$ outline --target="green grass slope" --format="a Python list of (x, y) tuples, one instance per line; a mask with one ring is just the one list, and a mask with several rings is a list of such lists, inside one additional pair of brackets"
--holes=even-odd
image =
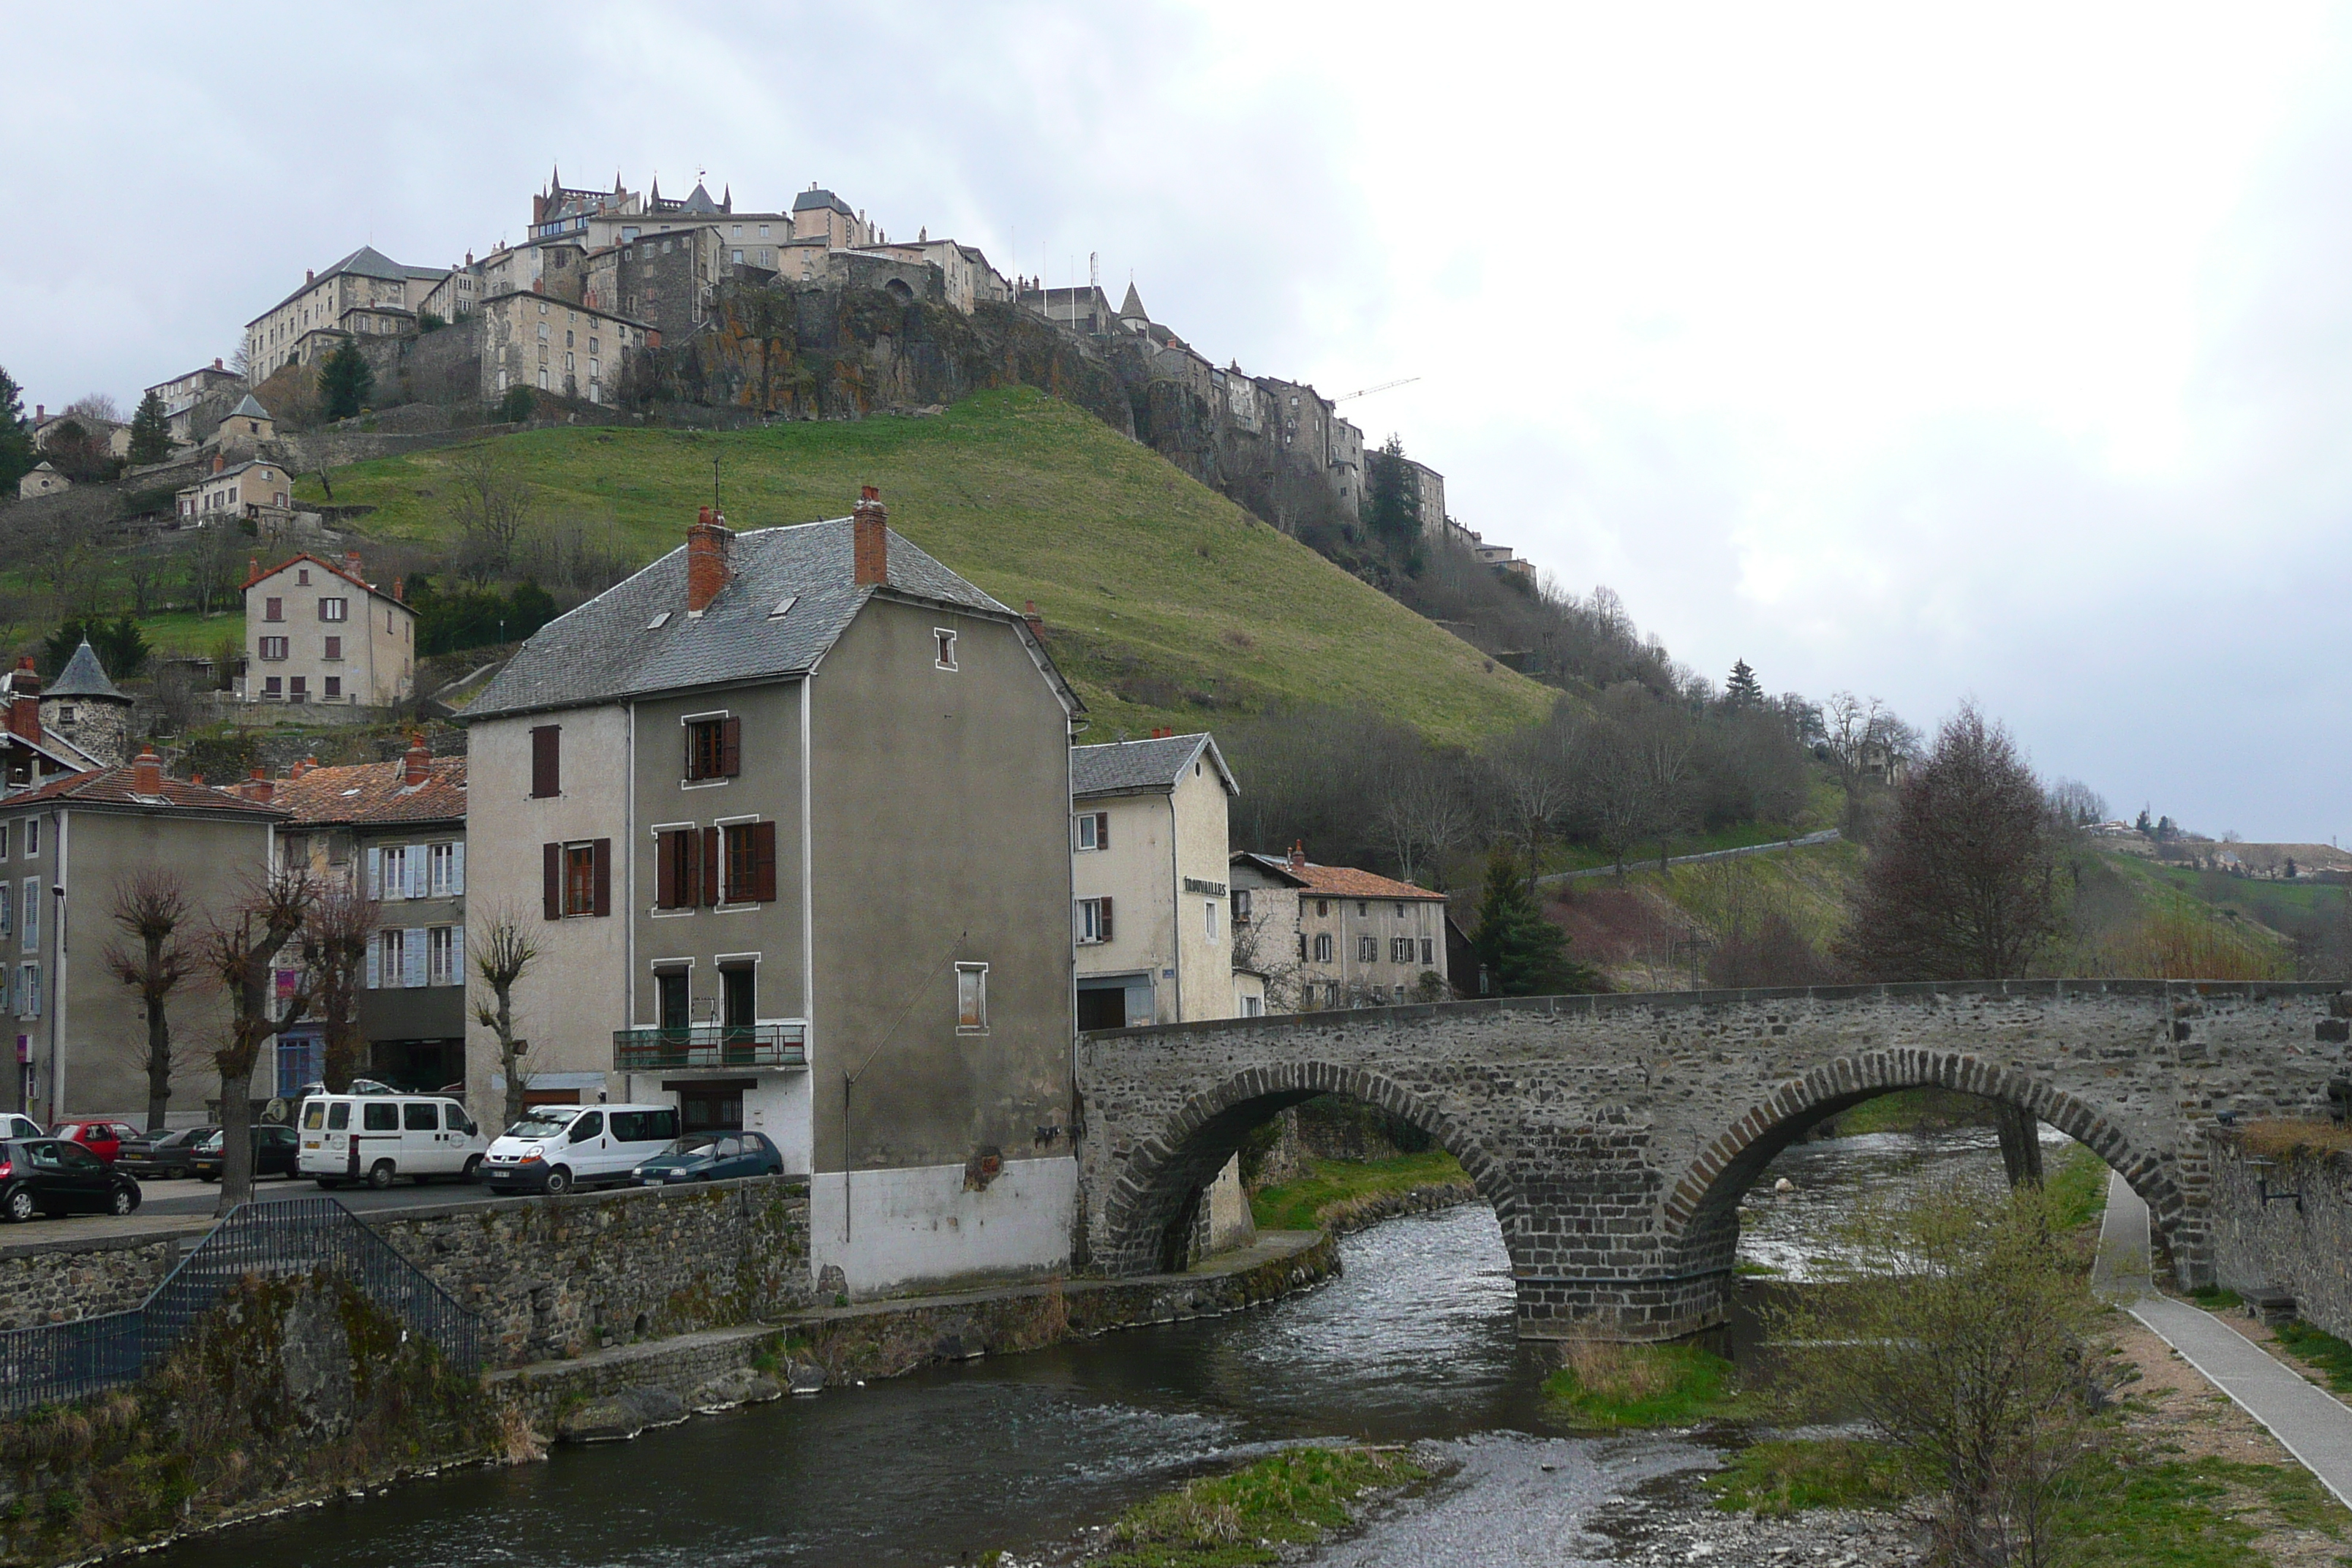
[[(936, 416), (786, 425), (732, 434), (564, 426), (498, 437), (541, 498), (543, 518), (583, 520), (598, 536), (614, 528), (634, 564), (676, 546), (710, 489), (718, 460), (730, 524), (744, 530), (845, 515), (860, 484), (878, 485), (897, 530), (1006, 604), (1037, 603), (1054, 656), (1089, 707), (1095, 741), (1166, 722), (1186, 728), (1288, 702), (1357, 705), (1410, 723), (1438, 742), (1465, 742), (1538, 719), (1557, 694), (1507, 669), (1287, 538), (1080, 410), (1025, 388), (978, 395)], [(362, 525), (369, 535), (437, 546), (453, 542), (449, 472), (461, 448), (443, 448), (341, 468), (332, 475), (335, 502), (376, 506)], [(324, 500), (313, 478), (299, 492), (306, 501)]]

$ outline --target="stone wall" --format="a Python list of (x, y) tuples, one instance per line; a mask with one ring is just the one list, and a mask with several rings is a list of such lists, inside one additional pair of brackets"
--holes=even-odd
[(137, 1308), (176, 1264), (184, 1238), (149, 1235), (112, 1239), (17, 1243), (0, 1252), (0, 1331), (78, 1320)]
[[(2305, 1147), (2272, 1156), (2249, 1153), (2238, 1133), (2224, 1131), (2210, 1139), (2210, 1228), (2218, 1284), (2242, 1292), (2281, 1288), (2294, 1295), (2297, 1316), (2339, 1338), (2352, 1338), (2352, 1154)], [(2273, 1194), (2297, 1194), (2299, 1198), (2262, 1199), (2264, 1186)]]

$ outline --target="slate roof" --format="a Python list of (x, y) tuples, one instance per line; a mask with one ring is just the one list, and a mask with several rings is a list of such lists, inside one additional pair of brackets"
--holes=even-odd
[(68, 697), (128, 703), (132, 700), (116, 688), (107, 675), (90, 643), (85, 637), (56, 679), (44, 689), (43, 699)]
[(1234, 863), (1249, 862), (1259, 869), (1294, 884), (1306, 892), (1324, 896), (1369, 900), (1445, 901), (1447, 895), (1353, 868), (1296, 862), (1286, 858), (1237, 851), (1230, 858)]
[(240, 402), (230, 413), (229, 417), (247, 417), (268, 420), (274, 418), (249, 391), (243, 397)]
[(425, 782), (413, 787), (405, 784), (405, 759), (373, 763), (310, 768), (299, 777), (277, 780), (272, 787), (274, 803), (292, 812), (292, 826), (364, 825), (463, 821), (467, 814), (467, 757), (456, 756), (431, 759)]
[(157, 808), (193, 809), (281, 819), (286, 814), (277, 806), (242, 798), (223, 789), (179, 779), (163, 777), (159, 796), (143, 796), (133, 791), (134, 766), (128, 764), (73, 773), (0, 800), (0, 809), (11, 809), (28, 804), (65, 803)]
[(254, 319), (256, 322), (331, 278), (344, 274), (394, 280), (445, 278), (450, 269), (412, 267), (394, 262), (370, 246), (364, 246), (310, 278), (269, 310)]
[[(687, 550), (683, 544), (610, 590), (541, 627), (465, 710), (467, 719), (648, 696), (657, 693), (799, 675), (813, 669), (871, 596), (881, 591), (893, 597), (952, 606), (1022, 625), (1021, 617), (891, 530), (887, 535), (888, 587), (858, 586), (853, 582), (852, 521), (842, 519), (741, 532), (732, 538), (730, 582), (698, 618), (686, 613)], [(1073, 712), (1083, 706), (1047, 661), (1047, 675)]]
[(1204, 749), (1230, 795), (1239, 795), (1237, 784), (1210, 733), (1199, 733), (1075, 747), (1071, 754), (1071, 787), (1074, 799), (1171, 790)]
[(1131, 279), (1118, 311), (1120, 320), (1133, 320), (1149, 321), (1148, 312), (1141, 302), (1135, 284)]
[(795, 213), (805, 210), (819, 209), (829, 209), (847, 216), (854, 216), (852, 210), (839, 196), (830, 190), (813, 188), (796, 195), (792, 210)]

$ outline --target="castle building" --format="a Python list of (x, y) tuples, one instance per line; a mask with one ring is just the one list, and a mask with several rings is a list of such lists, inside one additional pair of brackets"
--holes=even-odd
[(306, 271), (305, 283), (246, 326), (245, 349), (249, 374), (257, 383), (290, 363), (309, 363), (351, 335), (398, 335), (415, 331), (417, 310), (451, 269), (411, 267), (397, 263), (365, 245), (320, 272)]
[(55, 680), (38, 694), (39, 730), (70, 743), (100, 768), (120, 767), (131, 761), (129, 744), (132, 700), (114, 686), (86, 636)]

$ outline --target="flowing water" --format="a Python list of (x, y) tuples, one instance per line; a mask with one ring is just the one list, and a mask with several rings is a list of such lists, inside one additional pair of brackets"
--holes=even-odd
[[(1234, 1317), (1129, 1331), (1045, 1352), (951, 1367), (690, 1422), (628, 1444), (559, 1449), (545, 1465), (455, 1472), (373, 1496), (190, 1541), (157, 1555), (165, 1568), (529, 1564), (530, 1568), (726, 1568), (733, 1563), (929, 1568), (1067, 1535), (1180, 1479), (1274, 1443), (1322, 1436), (1447, 1442), (1465, 1468), (1452, 1483), (1387, 1525), (1333, 1551), (1334, 1563), (1577, 1563), (1607, 1560), (1580, 1522), (1593, 1505), (1652, 1475), (1715, 1463), (1711, 1450), (1669, 1435), (1600, 1439), (1553, 1436), (1537, 1393), (1544, 1365), (1514, 1339), (1508, 1266), (1491, 1212), (1476, 1205), (1386, 1223), (1343, 1242), (1344, 1274), (1307, 1296)], [(1798, 1277), (1861, 1191), (2000, 1172), (1990, 1132), (1882, 1134), (1797, 1146), (1781, 1156), (1751, 1195), (1741, 1257)], [(1785, 1174), (1797, 1190), (1776, 1200), (1770, 1189)]]

